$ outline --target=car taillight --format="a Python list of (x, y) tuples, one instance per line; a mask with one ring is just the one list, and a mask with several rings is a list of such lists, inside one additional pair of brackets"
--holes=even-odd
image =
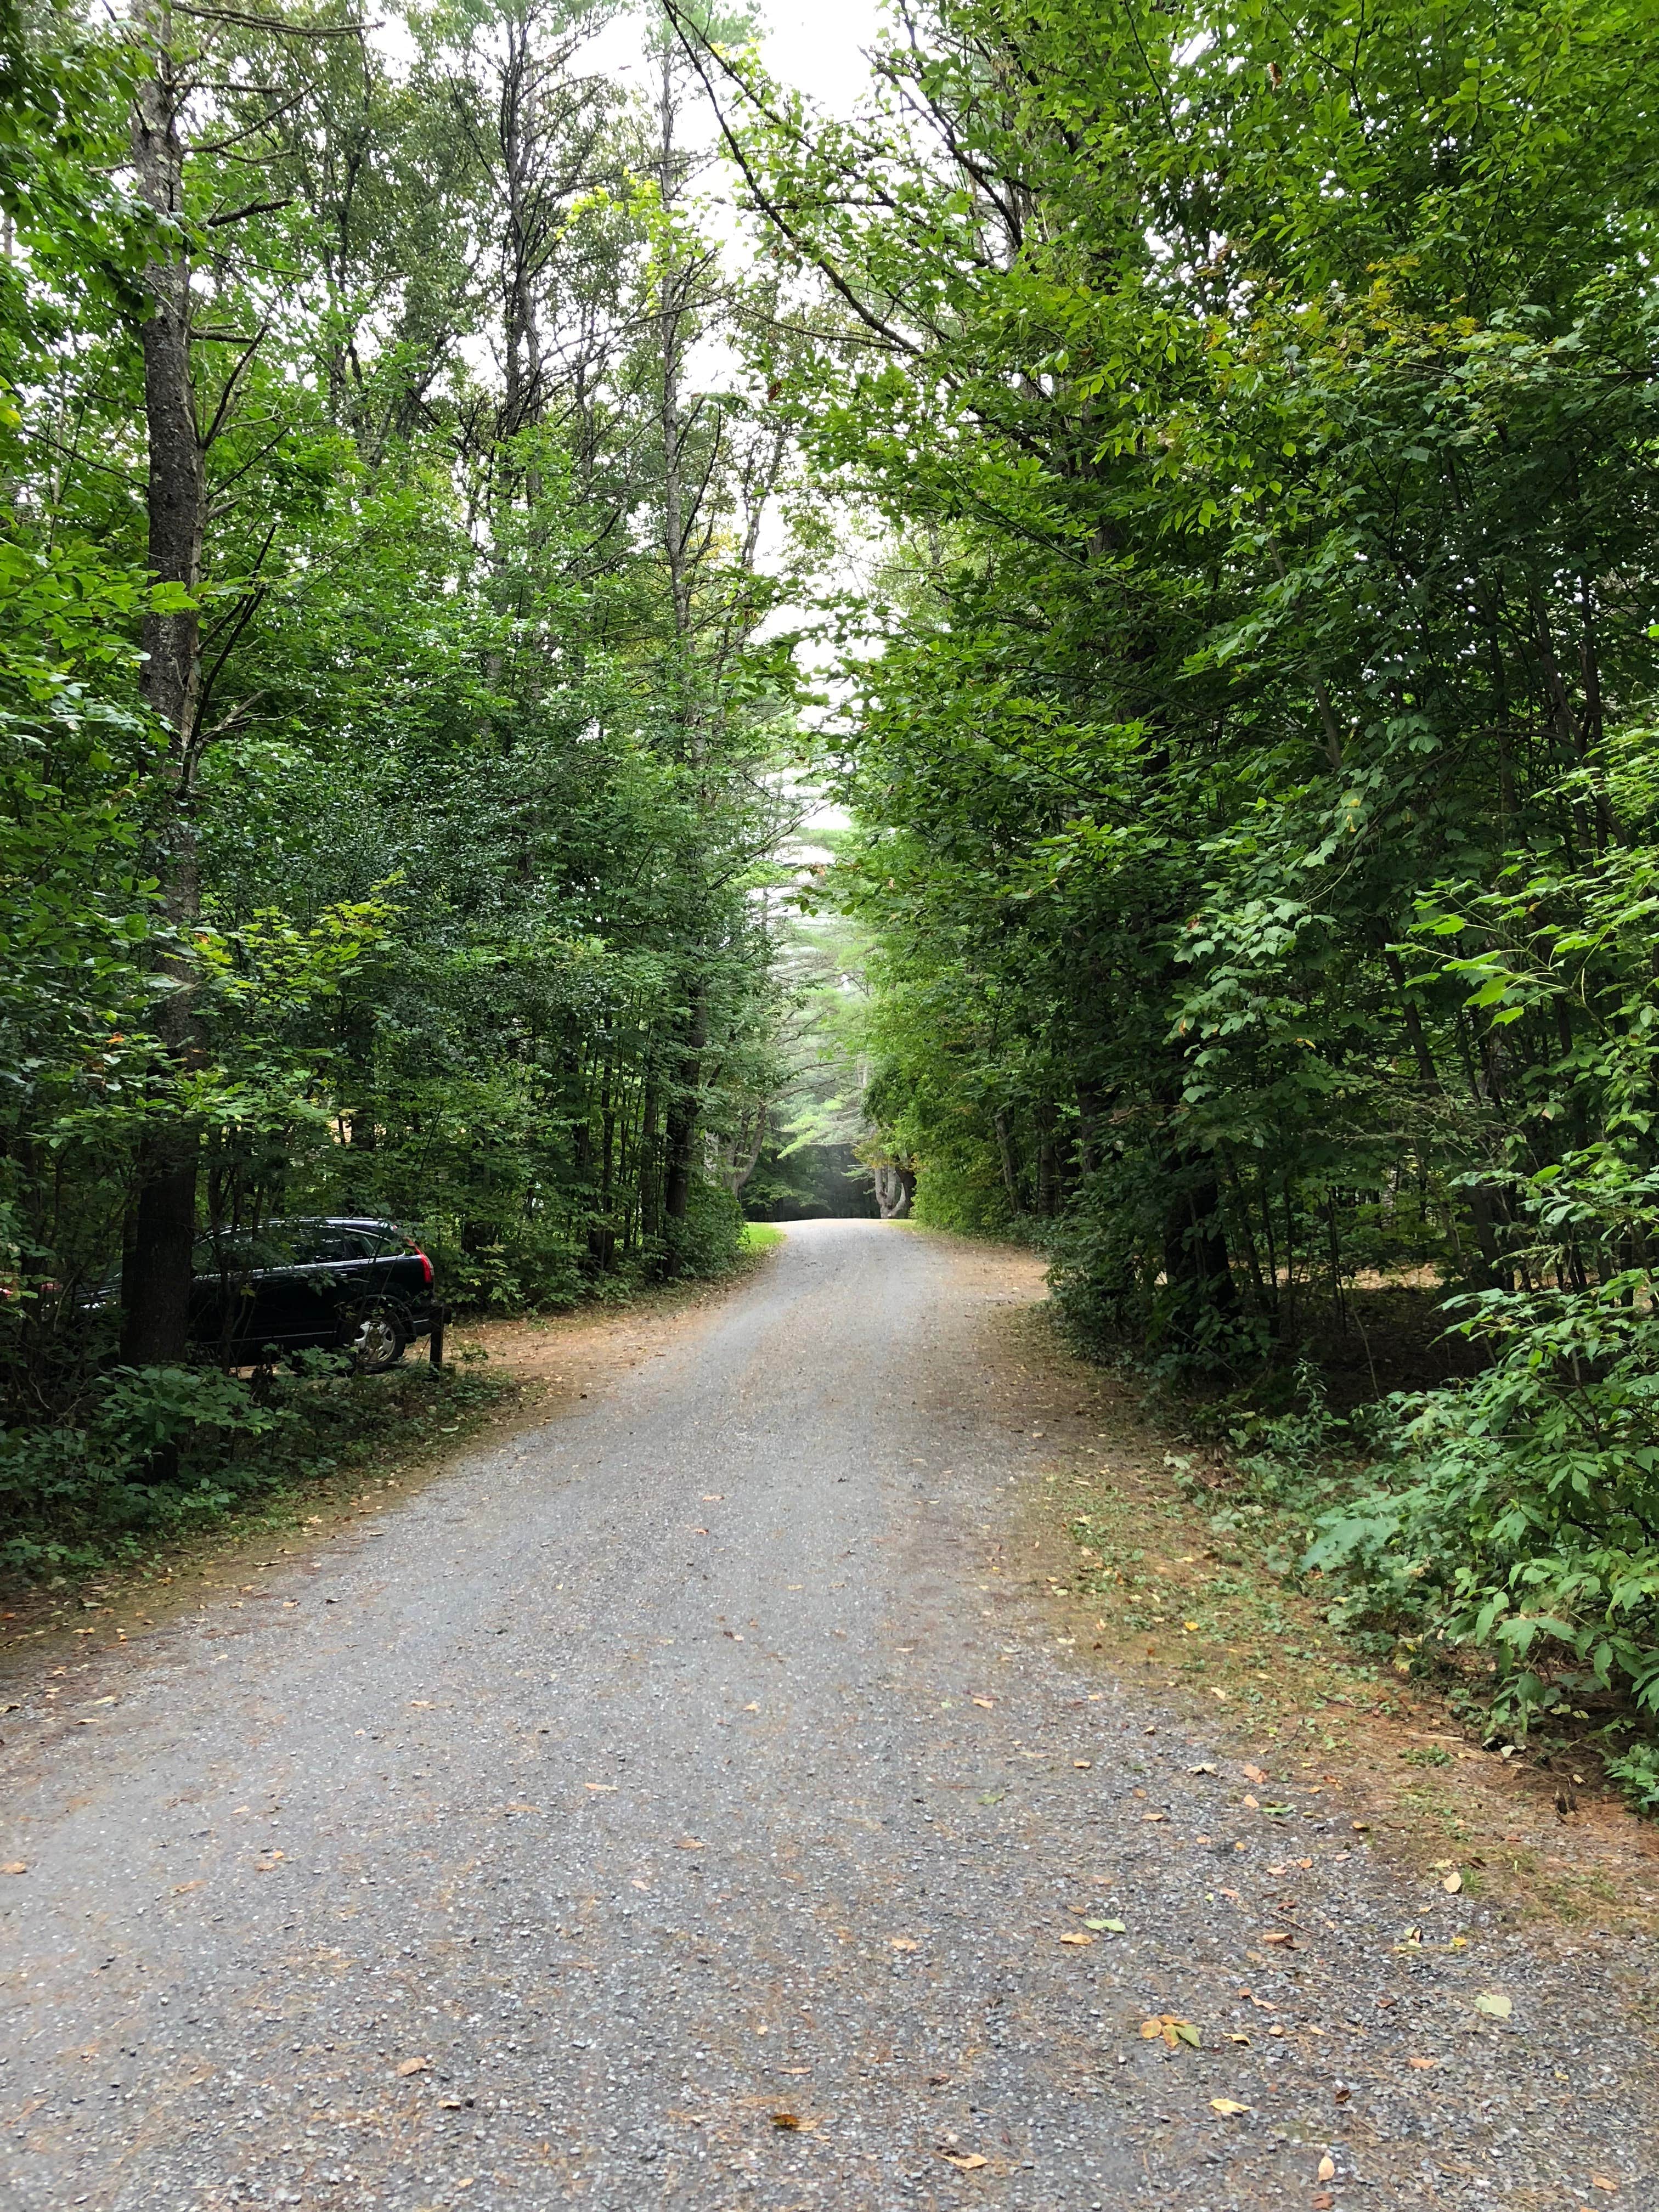
[(423, 1279), (426, 1285), (430, 1286), (434, 1280), (433, 1266), (428, 1257), (416, 1247), (411, 1247), (412, 1254), (421, 1263), (423, 1272)]

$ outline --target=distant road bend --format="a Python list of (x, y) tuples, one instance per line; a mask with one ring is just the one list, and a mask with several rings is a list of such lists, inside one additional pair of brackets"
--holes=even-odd
[(1589, 1960), (1553, 1966), (1496, 1929), (1445, 1948), (1471, 1913), (1354, 1849), (1348, 1820), (1304, 1805), (1282, 1826), (1243, 1810), (1237, 1759), (1066, 1650), (1009, 1565), (1024, 1486), (1052, 1444), (1030, 1434), (996, 1348), (1010, 1298), (1032, 1296), (1030, 1264), (881, 1224), (805, 1224), (747, 1285), (661, 1337), (667, 1349), (544, 1426), (469, 1458), (353, 1540), (271, 1570), (238, 1608), (228, 1599), (58, 1677), (15, 1662), (4, 1684), (3, 1860), (28, 1868), (0, 1881), (0, 2200), (10, 2212), (214, 2212), (244, 2205), (876, 2212), (977, 2205), (1048, 2212), (1133, 2208), (1654, 2206), (1653, 2044)]

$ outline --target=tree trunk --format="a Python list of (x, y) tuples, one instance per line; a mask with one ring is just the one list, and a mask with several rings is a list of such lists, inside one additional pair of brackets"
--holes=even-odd
[(667, 1117), (666, 1140), (667, 1153), (664, 1212), (668, 1224), (684, 1222), (687, 1216), (700, 1098), (702, 1056), (707, 1040), (707, 1001), (700, 978), (692, 988), (688, 1012), (684, 1048), (678, 1073), (676, 1092)]
[[(195, 593), (199, 587), (205, 510), (204, 461), (190, 368), (188, 264), (183, 251), (149, 264), (145, 280), (155, 306), (142, 326), (148, 454), (148, 554), (153, 582)], [(173, 940), (162, 964), (173, 987), (160, 1001), (155, 1029), (176, 1065), (188, 1054), (191, 1036), (190, 932), (199, 916), (199, 886), (191, 792), (201, 669), (199, 617), (192, 606), (145, 613), (141, 635), (146, 660), (140, 687), (145, 703), (170, 734), (166, 769), (171, 794), (159, 841), (163, 911)], [(157, 1134), (140, 1158), (138, 1197), (122, 1270), (123, 1358), (134, 1364), (173, 1362), (185, 1354), (198, 1159), (196, 1133), (179, 1126)], [(181, 94), (159, 12), (150, 12), (147, 25), (155, 40), (155, 73), (138, 93), (132, 127), (133, 161), (142, 198), (159, 215), (182, 213), (184, 150), (178, 130)]]
[(1170, 1168), (1181, 1194), (1174, 1200), (1166, 1220), (1164, 1240), (1165, 1279), (1170, 1288), (1185, 1291), (1185, 1307), (1176, 1324), (1189, 1336), (1194, 1334), (1198, 1311), (1202, 1306), (1230, 1313), (1236, 1304), (1236, 1291), (1231, 1271), (1219, 1185), (1213, 1173), (1186, 1167), (1177, 1156)]
[(1017, 1218), (1024, 1213), (1018, 1172), (1006, 1113), (1000, 1109), (994, 1116), (994, 1127), (998, 1146), (1000, 1167), (1012, 1212)]
[(874, 1170), (875, 1192), (881, 1219), (905, 1219), (910, 1217), (915, 1177), (893, 1163), (883, 1162)]

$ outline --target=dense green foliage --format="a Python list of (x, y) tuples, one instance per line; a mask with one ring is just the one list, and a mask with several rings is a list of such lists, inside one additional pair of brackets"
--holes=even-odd
[[(880, 50), (866, 112), (838, 122), (764, 81), (736, 25), (674, 3), (645, 38), (659, 82), (647, 100), (582, 66), (604, 0), (483, 0), (401, 18), (396, 66), (337, 9), (167, 12), (155, 0), (115, 31), (64, 8), (4, 20), (0, 362), (9, 516), (1, 544), (0, 1220), (9, 1265), (0, 1340), (12, 1496), (56, 1467), (210, 1482), (275, 1402), (187, 1364), (175, 1290), (190, 1230), (329, 1206), (393, 1213), (433, 1244), (451, 1297), (505, 1307), (721, 1261), (750, 1212), (801, 1206), (854, 1155), (890, 1209), (1045, 1239), (1071, 1329), (1185, 1383), (1272, 1397), (1315, 1340), (1361, 1342), (1388, 1282), (1437, 1288), (1459, 1357), (1326, 1440), (1347, 1476), (1297, 1506), (1334, 1607), (1428, 1651), (1483, 1654), (1507, 1713), (1659, 1711), (1659, 1069), (1655, 200), (1659, 191), (1659, 9), (1651, 0), (1460, 0), (1429, 7), (930, 0)], [(761, 520), (802, 452), (794, 538), (842, 578), (823, 608), (845, 641), (828, 776), (854, 817), (781, 958), (776, 896), (795, 674), (781, 614), (804, 591)], [(721, 110), (760, 250), (742, 259), (706, 234), (679, 113), (701, 76)], [(120, 1333), (83, 1295), (120, 1266)]]
[[(743, 362), (768, 295), (707, 237), (684, 112), (696, 84), (674, 42), (656, 33), (648, 99), (584, 67), (583, 44), (613, 12), (588, 0), (507, 0), (401, 17), (397, 63), (326, 0), (319, 8), (133, 11), (125, 24), (49, 5), (0, 21), (0, 191), (11, 252), (0, 264), (0, 434), (9, 495), (0, 562), (0, 1506), (20, 1561), (89, 1537), (98, 1498), (145, 1484), (215, 1492), (238, 1456), (267, 1458), (277, 1401), (196, 1370), (179, 1332), (177, 1230), (336, 1210), (392, 1216), (428, 1246), (453, 1305), (514, 1308), (730, 1261), (741, 1215), (714, 1164), (773, 1077), (777, 1002), (765, 881), (782, 803), (771, 767), (793, 708), (789, 639), (765, 626), (787, 575), (763, 576), (755, 547), (789, 448)], [(88, 1300), (121, 1268), (123, 1311)]]
[(883, 51), (869, 111), (844, 126), (714, 57), (754, 202), (820, 287), (825, 341), (789, 385), (821, 477), (881, 519), (892, 551), (843, 612), (860, 640), (842, 786), (864, 830), (840, 890), (877, 939), (872, 1103), (935, 1219), (1041, 1226), (1073, 1329), (1182, 1373), (1247, 1381), (1323, 1329), (1360, 1325), (1368, 1283), (1406, 1269), (1438, 1276), (1488, 1358), (1480, 1378), (1400, 1407), (1381, 1489), (1324, 1526), (1312, 1564), (1358, 1580), (1380, 1613), (1491, 1655), (1515, 1706), (1613, 1694), (1659, 1707), (1659, 1245), (1655, 686), (1659, 19), (1648, 0), (1501, 0), (1387, 7), (932, 0)]

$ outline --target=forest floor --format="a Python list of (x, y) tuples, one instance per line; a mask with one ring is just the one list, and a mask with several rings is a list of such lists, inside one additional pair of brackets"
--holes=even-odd
[[(403, 1474), (167, 1606), (33, 1640), (0, 1664), (0, 2202), (21, 2212), (215, 2212), (251, 2203), (427, 2212), (479, 2205), (824, 2212), (1104, 2212), (1438, 2206), (1518, 2211), (1659, 2202), (1650, 1833), (1601, 1799), (1558, 1817), (1548, 1777), (1480, 1753), (1431, 1703), (1335, 1649), (1298, 1601), (1218, 1553), (1131, 1399), (1054, 1345), (1034, 1259), (869, 1223), (805, 1225), (745, 1284), (691, 1304), (486, 1333), (524, 1399), (443, 1468)], [(1102, 1571), (1124, 1574), (1112, 1603), (1079, 1588), (1080, 1512)]]
[(1339, 1792), (1370, 1847), (1436, 1888), (1488, 1902), (1498, 1918), (1554, 1929), (1565, 1940), (1652, 1936), (1659, 1926), (1659, 1827), (1633, 1816), (1592, 1756), (1481, 1742), (1444, 1698), (1328, 1629), (1318, 1605), (1211, 1524), (1210, 1509), (1181, 1477), (1202, 1450), (1171, 1437), (1142, 1406), (1134, 1388), (1066, 1353), (1041, 1307), (1032, 1306), (1011, 1326), (1003, 1358), (1023, 1389), (1049, 1461), (1027, 1504), (1025, 1574), (1040, 1583), (1055, 1632), (1139, 1688), (1225, 1734), (1254, 1759), (1294, 1775), (1307, 1795)]

